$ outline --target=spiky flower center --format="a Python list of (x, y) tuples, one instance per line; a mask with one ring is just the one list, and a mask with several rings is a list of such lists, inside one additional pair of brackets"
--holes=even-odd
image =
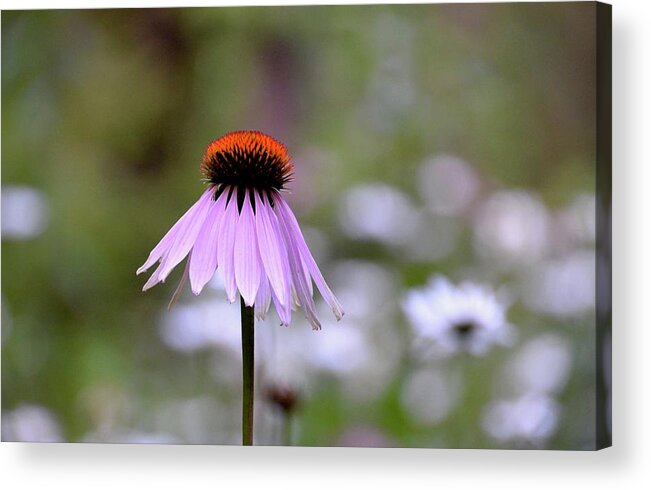
[(262, 192), (275, 189), (280, 190), (291, 180), (293, 167), (290, 156), (285, 146), (275, 139), (259, 131), (237, 131), (226, 134), (209, 144), (204, 155), (201, 170), (207, 180), (222, 189), (228, 186), (237, 186), (239, 190), (248, 189)]

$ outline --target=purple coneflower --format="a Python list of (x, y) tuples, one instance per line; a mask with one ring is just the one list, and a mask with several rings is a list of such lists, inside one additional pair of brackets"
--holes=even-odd
[(189, 256), (183, 276), (170, 304), (178, 297), (188, 277), (194, 294), (198, 295), (218, 268), (221, 272), (228, 300), (234, 302), (239, 294), (241, 298), (243, 373), (243, 444), (252, 445), (253, 407), (253, 388), (254, 316), (263, 320), (273, 301), (282, 325), (290, 325), (292, 308), (301, 308), (314, 329), (321, 329), (313, 298), (313, 281), (339, 320), (344, 315), (343, 309), (327, 285), (307, 246), (296, 219), (280, 192), (291, 179), (293, 167), (286, 147), (275, 139), (258, 131), (236, 131), (218, 138), (207, 147), (200, 169), (209, 185), (201, 197), (175, 224), (151, 252), (138, 274), (160, 261), (159, 265), (144, 286), (146, 290), (165, 280), (169, 274), (185, 257)]
[(137, 273), (143, 272), (160, 260), (160, 263), (142, 289), (147, 290), (167, 278), (170, 272), (189, 254), (188, 262), (175, 298), (189, 276), (192, 291), (197, 296), (218, 268), (221, 272), (228, 300), (235, 302), (238, 291), (247, 307), (255, 307), (255, 316), (263, 320), (273, 300), (282, 325), (290, 325), (292, 306), (301, 308), (314, 329), (320, 329), (313, 298), (312, 280), (339, 320), (343, 315), (343, 309), (326, 283), (305, 241), (295, 217), (281, 193), (292, 176), (293, 165), (286, 147), (272, 137), (257, 131), (235, 131), (215, 140), (206, 149), (201, 169), (209, 185), (201, 197), (176, 223), (156, 246)]

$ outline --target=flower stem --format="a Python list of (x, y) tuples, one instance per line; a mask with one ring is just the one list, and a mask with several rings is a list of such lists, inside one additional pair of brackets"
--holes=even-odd
[(242, 339), (243, 379), (242, 429), (242, 444), (246, 446), (253, 446), (253, 432), (254, 390), (254, 308), (246, 306), (243, 299), (241, 297), (241, 317)]
[(292, 446), (292, 432), (293, 418), (291, 413), (285, 412), (283, 415), (283, 446)]

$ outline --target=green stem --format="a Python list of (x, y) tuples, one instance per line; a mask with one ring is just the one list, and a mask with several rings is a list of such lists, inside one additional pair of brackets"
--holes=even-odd
[(291, 413), (287, 412), (283, 412), (283, 446), (292, 446), (292, 425), (293, 420)]
[(254, 308), (246, 306), (243, 299), (241, 297), (241, 317), (242, 339), (243, 379), (242, 429), (242, 444), (246, 446), (253, 445), (254, 380)]

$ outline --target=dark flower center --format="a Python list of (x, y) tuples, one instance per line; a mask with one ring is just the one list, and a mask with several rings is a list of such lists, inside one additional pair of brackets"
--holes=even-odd
[(298, 393), (293, 389), (286, 387), (272, 385), (268, 388), (266, 393), (268, 400), (282, 410), (283, 412), (288, 413), (292, 412), (297, 405), (299, 401)]
[(225, 135), (215, 140), (209, 144), (204, 155), (201, 170), (208, 181), (219, 186), (220, 191), (227, 186), (237, 186), (239, 190), (249, 189), (262, 192), (274, 189), (281, 190), (287, 182), (291, 180), (293, 167), (290, 161), (291, 157), (283, 144), (271, 137), (258, 131), (236, 131)]
[(468, 321), (464, 321), (466, 322), (461, 322), (454, 325), (453, 328), (454, 331), (460, 341), (466, 341), (472, 334), (476, 327), (475, 323)]

